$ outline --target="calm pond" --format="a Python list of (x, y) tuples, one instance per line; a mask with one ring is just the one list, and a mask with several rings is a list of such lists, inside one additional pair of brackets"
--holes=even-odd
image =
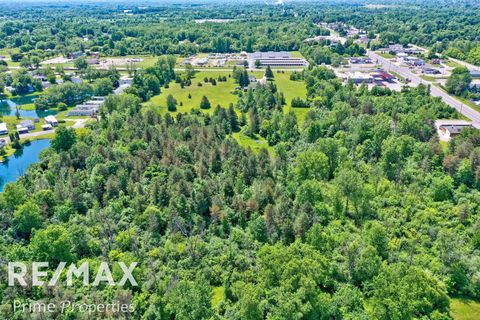
[(5, 162), (0, 164), (0, 192), (2, 191), (6, 183), (13, 182), (15, 181), (26, 172), (27, 168), (32, 164), (39, 161), (39, 155), (41, 151), (50, 146), (50, 139), (43, 139), (41, 140), (33, 140), (29, 145), (24, 145), (22, 149), (18, 150), (15, 154), (7, 158)]
[[(57, 114), (57, 112), (53, 110), (39, 111), (41, 110), (24, 110), (20, 109), (18, 110), (21, 118), (43, 118), (49, 115), (53, 115)], [(0, 100), (0, 114), (3, 116), (16, 116), (16, 108), (17, 104), (11, 100)]]

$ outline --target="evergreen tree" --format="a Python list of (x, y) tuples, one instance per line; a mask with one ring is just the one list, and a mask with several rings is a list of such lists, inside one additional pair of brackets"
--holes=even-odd
[(200, 108), (203, 109), (210, 109), (211, 107), (211, 105), (207, 97), (205, 96), (203, 96), (200, 103)]
[(167, 107), (168, 111), (173, 112), (177, 110), (176, 105), (177, 107), (177, 102), (175, 98), (174, 98), (172, 94), (169, 94), (167, 97)]
[(265, 77), (269, 80), (273, 79), (274, 77), (274, 75), (270, 67), (271, 66), (267, 66), (266, 70), (265, 71)]

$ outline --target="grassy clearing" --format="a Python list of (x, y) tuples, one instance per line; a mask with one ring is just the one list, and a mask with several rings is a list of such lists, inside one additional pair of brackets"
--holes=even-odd
[(384, 58), (389, 59), (391, 59), (395, 57), (395, 56), (387, 52), (378, 52), (377, 54)]
[(446, 154), (448, 150), (448, 145), (450, 144), (446, 141), (439, 141), (441, 147), (444, 153)]
[(224, 286), (221, 286), (213, 288), (212, 293), (211, 305), (215, 308), (219, 308), (220, 306), (221, 301), (224, 299), (225, 291), (223, 287)]
[(462, 67), (462, 65), (456, 62), (451, 60), (448, 60), (444, 62), (444, 64), (452, 68)]
[[(191, 86), (182, 88), (179, 83), (171, 83), (169, 88), (163, 90), (161, 94), (152, 98), (149, 102), (152, 104), (159, 110), (161, 114), (166, 114), (168, 111), (166, 105), (166, 98), (170, 93), (177, 101), (177, 112), (170, 112), (171, 114), (182, 113), (186, 113), (195, 108), (198, 110), (202, 96), (206, 96), (210, 101), (212, 108), (202, 111), (209, 113), (213, 112), (218, 103), (223, 107), (227, 107), (231, 103), (236, 104), (238, 97), (232, 93), (237, 85), (231, 77), (228, 76), (231, 72), (220, 71), (216, 72), (204, 71), (200, 71), (196, 73)], [(218, 79), (218, 76), (227, 76), (227, 82), (217, 81), (216, 87), (209, 83), (204, 83), (204, 77)], [(261, 78), (262, 72), (249, 73)], [(199, 87), (198, 82), (203, 85)], [(183, 106), (179, 105), (183, 102)], [(189, 93), (192, 98), (189, 98)]]
[(454, 320), (475, 320), (479, 319), (480, 315), (480, 303), (472, 300), (459, 298), (451, 299), (451, 314)]
[[(163, 89), (161, 94), (152, 98), (147, 104), (149, 107), (153, 108), (163, 115), (169, 113), (173, 115), (180, 113), (188, 113), (193, 109), (199, 109), (201, 98), (205, 95), (209, 100), (212, 107), (207, 110), (201, 110), (209, 114), (213, 112), (217, 104), (227, 108), (230, 103), (236, 104), (238, 96), (233, 93), (234, 89), (238, 86), (231, 77), (228, 76), (232, 72), (224, 71), (200, 71), (196, 73), (191, 86), (182, 88), (179, 83), (171, 83), (168, 89)], [(307, 91), (304, 81), (294, 81), (290, 80), (291, 71), (274, 72), (274, 81), (278, 88), (284, 95), (287, 103), (283, 110), (286, 112), (293, 111), (296, 115), (300, 125), (304, 122), (305, 117), (309, 110), (308, 108), (291, 108), (291, 100), (296, 97), (306, 98)], [(273, 148), (269, 147), (267, 141), (259, 136), (255, 140), (239, 132), (232, 135), (242, 146), (246, 148), (250, 147), (255, 153), (264, 147), (273, 153)], [(170, 93), (177, 101), (177, 111), (173, 112), (168, 111), (166, 105), (166, 98)], [(204, 82), (204, 77), (217, 79), (219, 76), (227, 76), (226, 82), (217, 82), (216, 86)], [(259, 78), (263, 77), (263, 71), (248, 73)], [(198, 86), (199, 81), (203, 86)], [(190, 93), (191, 98), (188, 97)]]
[(431, 76), (423, 75), (419, 76), (424, 80), (431, 82), (436, 82), (436, 78)]
[(286, 105), (284, 109), (285, 112), (293, 111), (295, 113), (300, 124), (304, 122), (306, 115), (310, 109), (308, 108), (291, 108), (291, 102), (293, 98), (297, 97), (305, 99), (307, 94), (307, 90), (304, 81), (294, 81), (290, 80), (291, 72), (274, 72), (274, 81), (278, 88), (280, 92), (283, 92), (286, 100)]
[[(190, 112), (194, 108), (199, 108), (200, 102), (203, 95), (207, 96), (213, 108), (204, 111), (208, 113), (213, 112), (215, 106), (219, 104), (223, 107), (227, 107), (231, 103), (237, 103), (238, 97), (232, 93), (237, 85), (232, 78), (228, 78), (228, 76), (232, 72), (224, 71), (198, 71), (192, 82), (192, 86), (181, 88), (180, 84), (175, 83), (171, 83), (169, 88), (163, 90), (161, 94), (152, 98), (149, 102), (159, 110), (162, 115), (168, 112), (166, 106), (166, 98), (170, 93), (177, 101), (177, 111), (170, 114)], [(274, 81), (280, 91), (284, 93), (286, 101), (285, 111), (293, 110), (302, 123), (305, 118), (305, 116), (309, 109), (297, 108), (291, 108), (291, 100), (297, 96), (305, 100), (307, 91), (304, 82), (290, 80), (290, 76), (291, 72), (286, 71), (282, 73), (274, 72)], [(204, 77), (217, 79), (219, 75), (227, 77), (227, 82), (217, 82), (216, 86), (204, 82)], [(263, 72), (249, 72), (249, 74), (261, 79)], [(199, 81), (203, 86), (198, 86)], [(191, 98), (187, 98), (190, 93)], [(179, 105), (182, 101), (183, 106)]]
[(233, 138), (243, 147), (248, 149), (249, 147), (254, 153), (258, 153), (262, 148), (266, 148), (270, 153), (271, 154), (273, 154), (273, 147), (269, 146), (267, 141), (263, 138), (259, 136), (258, 135), (256, 139), (250, 137), (246, 135), (241, 132), (237, 132), (232, 134)]
[(304, 57), (301, 53), (300, 51), (292, 51), (290, 52), (293, 58), (304, 58)]

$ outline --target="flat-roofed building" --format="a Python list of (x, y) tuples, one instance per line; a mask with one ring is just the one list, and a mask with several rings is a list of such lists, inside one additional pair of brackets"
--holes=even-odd
[(308, 62), (304, 59), (300, 58), (295, 58), (288, 52), (283, 51), (279, 52), (274, 52), (270, 51), (268, 52), (257, 52), (250, 54), (249, 58), (251, 67), (255, 66), (259, 62), (260, 66), (283, 67), (300, 67), (307, 66)]
[(452, 120), (435, 120), (435, 126), (437, 129), (437, 133), (441, 141), (449, 141), (453, 137), (459, 134), (463, 130), (467, 128), (474, 128), (472, 122), (463, 120), (452, 119)]
[(356, 84), (367, 83), (371, 83), (373, 82), (373, 78), (370, 74), (359, 72), (351, 72), (346, 74), (346, 81), (352, 81)]
[(408, 65), (411, 66), (421, 66), (425, 65), (425, 61), (419, 58), (415, 57), (408, 56), (408, 57), (403, 58), (403, 62)]

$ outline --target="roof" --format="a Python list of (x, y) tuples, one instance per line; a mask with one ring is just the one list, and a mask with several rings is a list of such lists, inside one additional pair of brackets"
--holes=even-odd
[(255, 52), (250, 55), (251, 58), (254, 59), (275, 59), (273, 60), (280, 59), (288, 59), (292, 58), (291, 54), (289, 52), (283, 51), (277, 52), (270, 51), (266, 52)]
[(480, 78), (480, 70), (470, 70), (470, 75), (475, 78)]
[(54, 116), (50, 115), (44, 118), (46, 122), (57, 122), (57, 120)]
[(455, 119), (441, 119), (435, 121), (435, 125), (437, 129), (443, 128), (451, 132), (453, 132), (450, 130), (456, 130), (453, 128), (458, 128), (473, 127), (473, 123), (470, 121)]
[(20, 124), (23, 126), (30, 125), (34, 125), (33, 121), (31, 120), (24, 120), (20, 121)]
[(441, 125), (440, 128), (442, 128), (448, 131), (452, 134), (456, 134), (460, 133), (461, 130), (468, 127), (472, 128), (474, 127), (470, 124), (460, 124), (456, 125), (452, 124), (450, 125)]
[(360, 72), (354, 72), (352, 73), (347, 73), (347, 77), (350, 79), (356, 79), (363, 80), (367, 80), (372, 78), (372, 76), (368, 74)]
[(1, 123), (0, 124), (0, 131), (8, 131), (7, 124), (3, 122)]

